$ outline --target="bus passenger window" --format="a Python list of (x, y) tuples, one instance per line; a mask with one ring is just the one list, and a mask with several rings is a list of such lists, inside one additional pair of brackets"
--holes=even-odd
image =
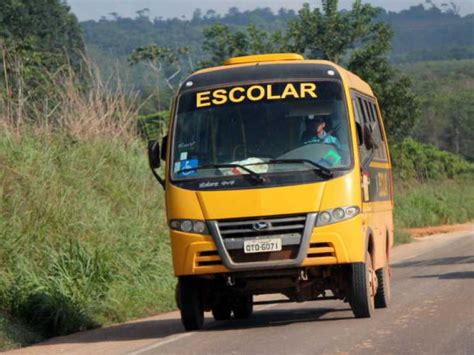
[(376, 107), (374, 103), (371, 102), (370, 105), (375, 119), (373, 133), (375, 140), (377, 144), (376, 152), (376, 156), (379, 160), (386, 161), (387, 161), (387, 153), (385, 147), (384, 139), (383, 135), (382, 128), (380, 125), (380, 119), (377, 113)]
[(353, 106), (356, 118), (356, 122), (359, 124), (362, 136), (362, 140), (359, 144), (359, 150), (360, 160), (361, 166), (370, 155), (370, 151), (366, 147), (365, 141), (364, 129), (367, 125), (367, 121), (364, 116), (362, 108), (362, 103), (361, 98), (354, 96), (352, 102), (353, 100)]

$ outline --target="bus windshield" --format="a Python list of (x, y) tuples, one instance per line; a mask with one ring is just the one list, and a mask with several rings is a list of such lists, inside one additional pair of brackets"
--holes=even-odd
[(348, 117), (341, 83), (337, 81), (314, 81), (260, 83), (253, 85), (237, 85), (183, 93), (179, 98), (173, 138), (171, 175), (173, 180), (202, 179), (208, 180), (225, 176), (237, 176), (255, 173), (259, 176), (272, 175), (288, 176), (288, 173), (305, 172), (313, 179), (323, 179), (325, 174), (311, 174), (318, 166), (325, 171), (350, 168), (351, 158), (349, 139)]

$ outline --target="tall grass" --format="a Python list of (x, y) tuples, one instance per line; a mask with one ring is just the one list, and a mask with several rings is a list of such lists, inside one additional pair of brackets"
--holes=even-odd
[(0, 173), (0, 261), (0, 308), (45, 337), (68, 333), (101, 324), (119, 321), (169, 309), (173, 306), (172, 293), (174, 282), (172, 274), (168, 240), (163, 215), (163, 196), (147, 171), (142, 142), (135, 140), (122, 141), (108, 138), (76, 141), (59, 133), (47, 135), (23, 131), (20, 137), (5, 133), (0, 138), (0, 160), (3, 168)]
[[(121, 91), (118, 84), (114, 89), (98, 80), (93, 80), (85, 91), (74, 76), (64, 76), (62, 80), (62, 93), (55, 96), (56, 103), (49, 112), (39, 110), (33, 113), (33, 119), (19, 121), (18, 105), (10, 103), (8, 112), (3, 105), (0, 113), (0, 345), (6, 347), (137, 317), (171, 309), (174, 305), (173, 297), (174, 283), (171, 267), (170, 249), (164, 217), (163, 195), (147, 170), (143, 141), (135, 135), (135, 125), (138, 107), (135, 95)], [(36, 107), (25, 103), (21, 109)]]
[(408, 228), (460, 223), (468, 222), (474, 220), (474, 175), (468, 174), (459, 176), (454, 179), (434, 180), (421, 182), (414, 180), (399, 180), (396, 184), (397, 192), (395, 196), (395, 223), (399, 230)]
[(22, 128), (40, 130), (46, 133), (54, 131), (60, 131), (76, 139), (88, 139), (98, 137), (119, 137), (124, 138), (133, 134), (140, 106), (137, 92), (123, 90), (118, 74), (113, 76), (107, 82), (101, 78), (101, 74), (94, 64), (85, 57), (82, 63), (82, 70), (79, 72), (69, 65), (63, 66), (53, 73), (45, 71), (41, 73), (43, 78), (44, 85), (30, 87), (21, 80), (17, 80), (17, 87), (9, 93), (0, 90), (0, 128), (5, 131), (22, 133)]

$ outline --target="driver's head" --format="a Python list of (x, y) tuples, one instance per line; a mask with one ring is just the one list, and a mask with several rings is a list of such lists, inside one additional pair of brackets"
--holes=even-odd
[(322, 134), (327, 125), (327, 120), (328, 116), (326, 115), (314, 115), (312, 114), (307, 116), (307, 117), (309, 124), (310, 130), (313, 131), (318, 134)]

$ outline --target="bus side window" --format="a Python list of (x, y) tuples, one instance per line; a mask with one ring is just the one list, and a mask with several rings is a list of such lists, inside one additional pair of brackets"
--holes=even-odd
[(371, 115), (373, 119), (374, 122), (378, 121), (377, 116), (377, 114), (375, 106), (373, 102), (370, 102), (369, 104), (370, 112), (371, 110)]
[(373, 112), (375, 121), (374, 124), (374, 128), (373, 132), (377, 143), (377, 152), (376, 157), (381, 160), (386, 161), (387, 161), (387, 154), (385, 145), (384, 141), (385, 141), (381, 125), (380, 124), (380, 117), (379, 117), (377, 109), (374, 103), (371, 102), (370, 104), (372, 112)]
[[(358, 142), (359, 148), (360, 164), (362, 165), (366, 159), (370, 155), (370, 151), (366, 147), (364, 140), (364, 127), (366, 124), (363, 113), (361, 109), (361, 99), (354, 95), (352, 98), (353, 107), (355, 115), (355, 119), (359, 127), (362, 140)], [(359, 134), (358, 135), (358, 139), (360, 139)]]
[(364, 104), (365, 111), (367, 114), (367, 118), (370, 123), (371, 128), (373, 127), (373, 123), (375, 120), (373, 116), (373, 114), (371, 110), (370, 109), (370, 105), (368, 101), (367, 100), (363, 100)]
[(360, 108), (360, 112), (362, 113), (363, 121), (362, 129), (363, 133), (365, 148), (370, 151), (374, 148), (374, 144), (378, 144), (376, 140), (374, 140), (373, 129), (374, 123), (373, 125), (372, 119), (369, 112), (368, 104), (367, 100), (360, 97), (357, 97)]
[(362, 120), (362, 124), (363, 126), (368, 124), (369, 123), (367, 114), (366, 114), (363, 103), (363, 99), (359, 97), (357, 98), (360, 114), (361, 112)]
[(358, 127), (356, 128), (361, 131), (357, 133), (358, 143), (359, 147), (363, 145), (363, 136), (362, 134), (363, 120), (357, 100), (358, 99), (354, 96), (352, 99), (353, 108), (356, 122)]

